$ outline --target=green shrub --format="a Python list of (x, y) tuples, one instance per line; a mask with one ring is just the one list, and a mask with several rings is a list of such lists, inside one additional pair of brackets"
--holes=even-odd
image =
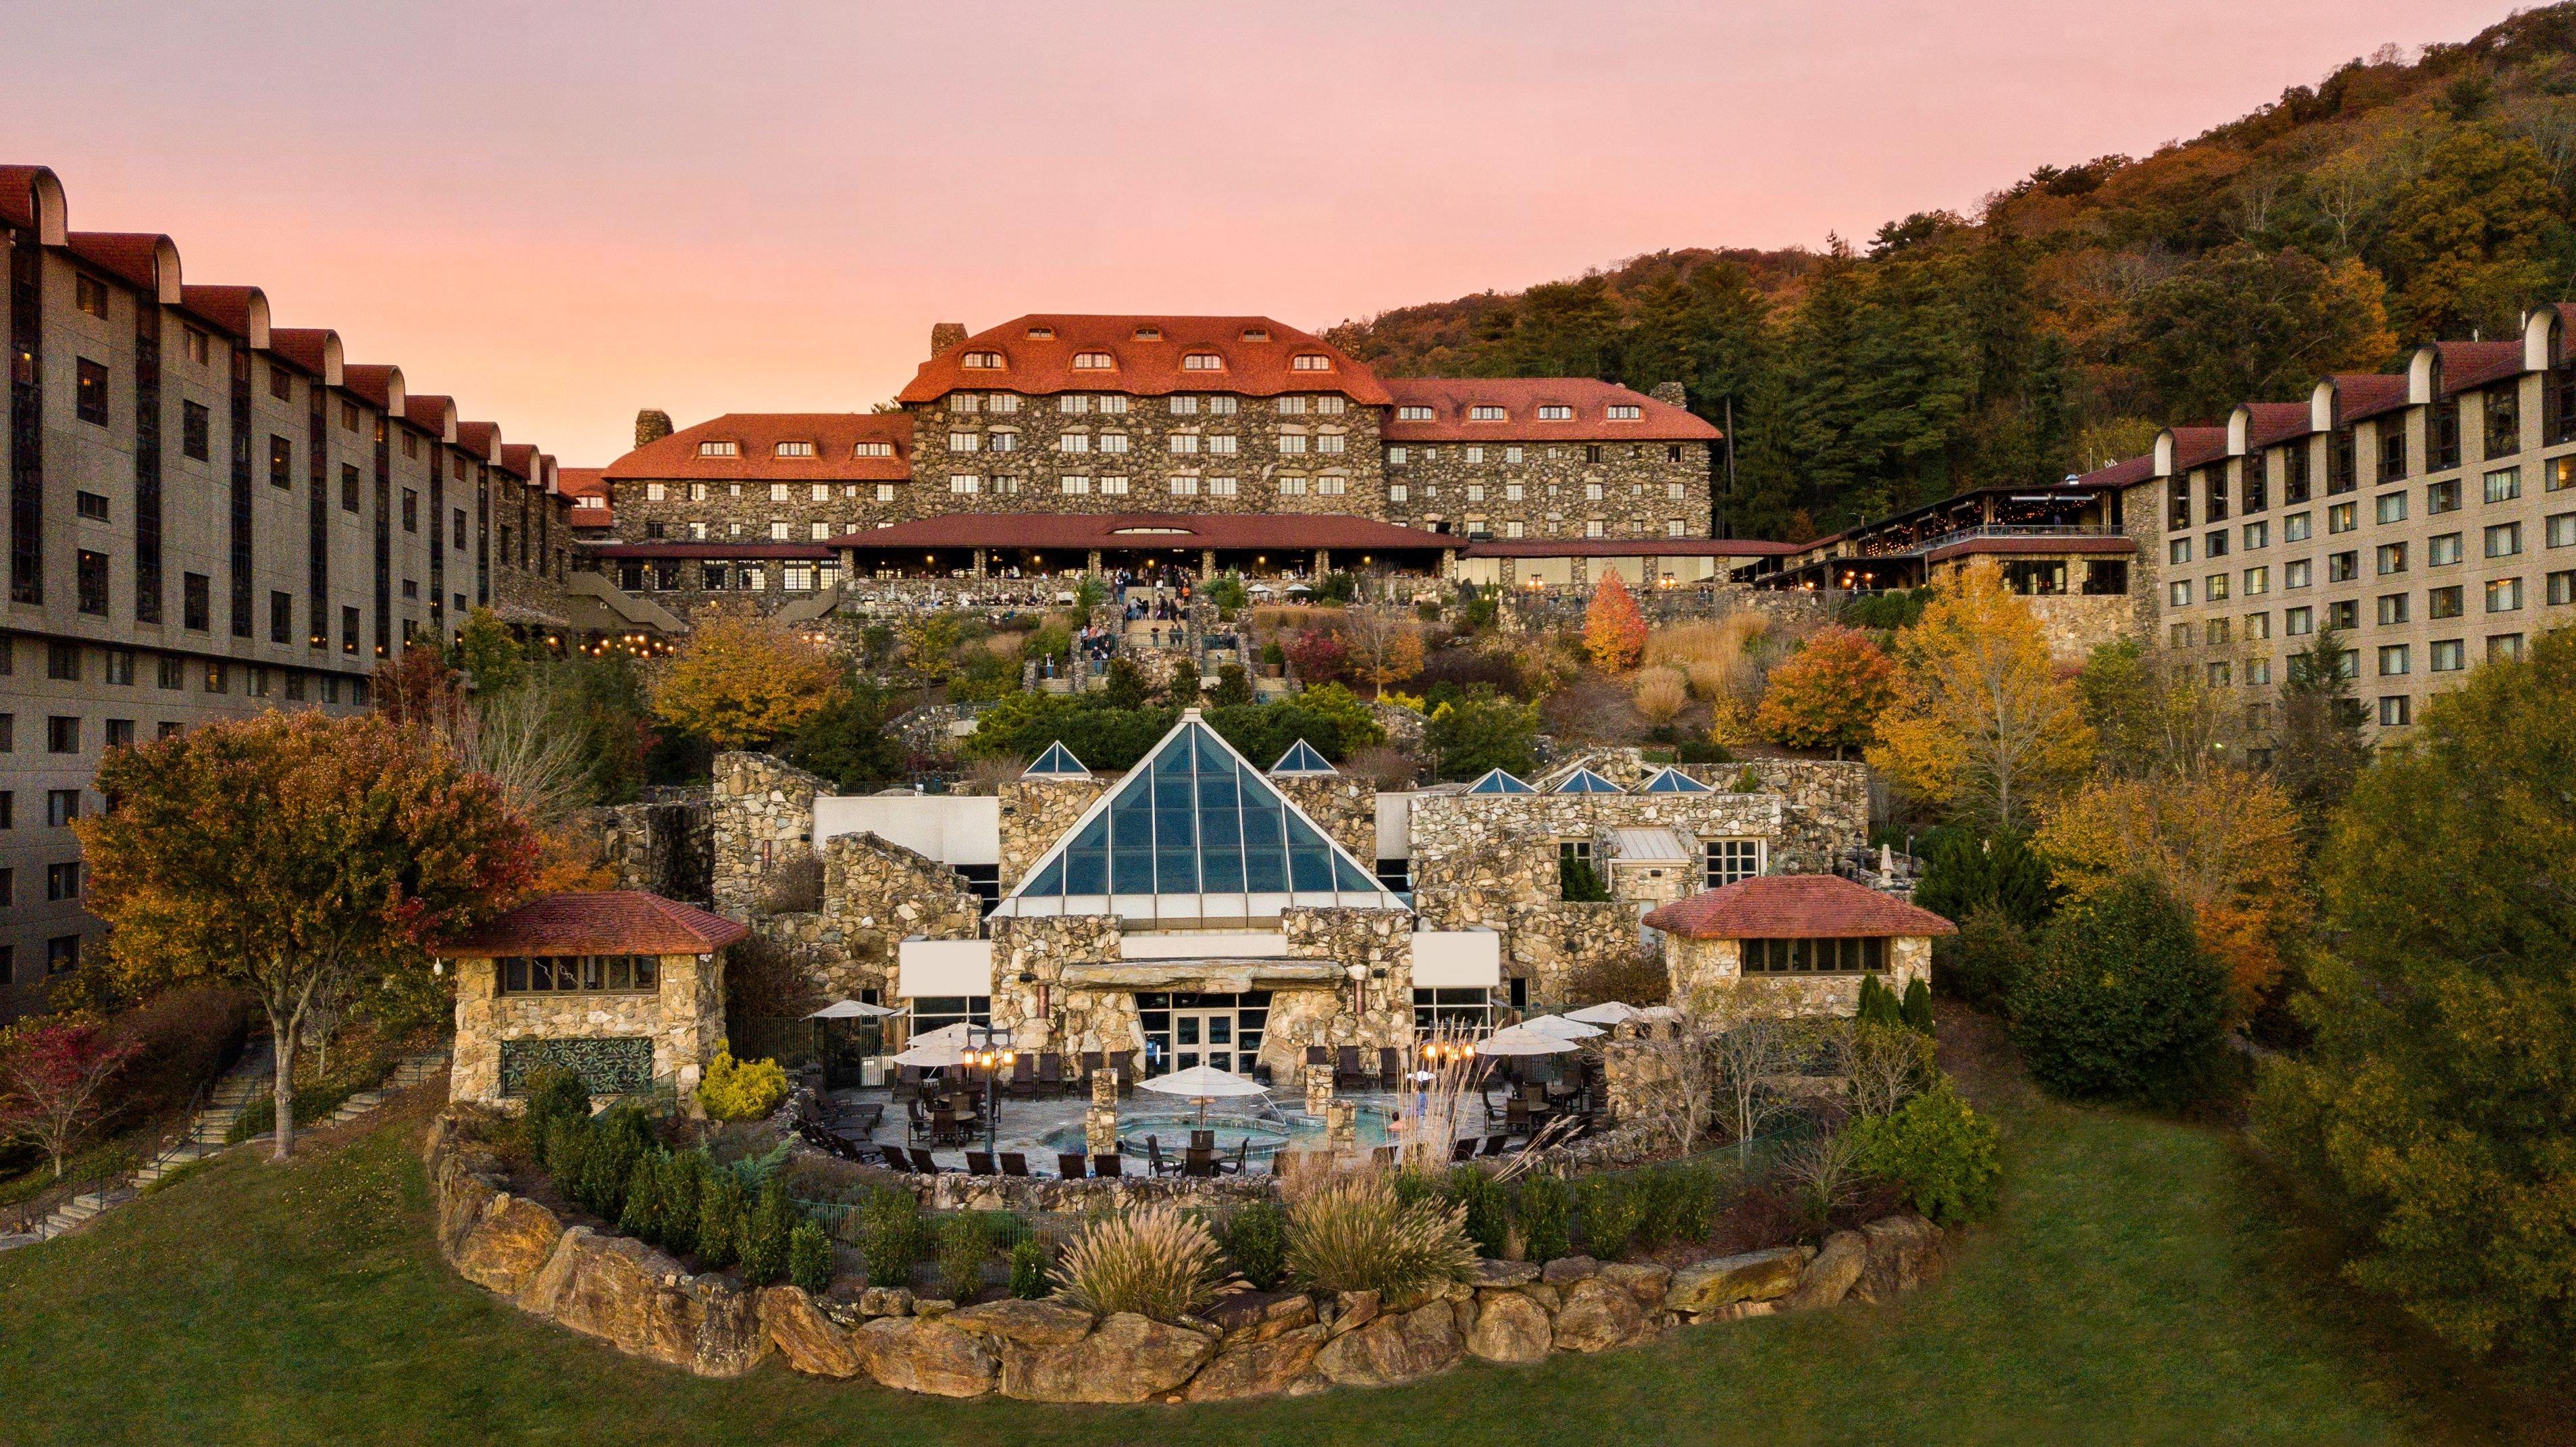
[(587, 1086), (577, 1072), (557, 1067), (544, 1067), (531, 1072), (525, 1081), (526, 1103), (521, 1120), (522, 1139), (538, 1165), (560, 1176), (561, 1172), (548, 1154), (557, 1121), (587, 1121), (592, 1111)]
[(1636, 1215), (1635, 1243), (1652, 1251), (1675, 1242), (1704, 1240), (1714, 1227), (1720, 1192), (1719, 1178), (1712, 1167), (1695, 1164), (1675, 1164), (1651, 1168), (1631, 1178)]
[(666, 1154), (661, 1161), (656, 1243), (678, 1255), (695, 1255), (698, 1247), (702, 1194), (708, 1181), (707, 1158), (701, 1151), (692, 1150)]
[(971, 1213), (960, 1213), (942, 1222), (937, 1237), (940, 1274), (946, 1289), (953, 1299), (961, 1303), (971, 1302), (983, 1287), (984, 1267), (992, 1251), (992, 1243), (983, 1221)]
[(559, 1171), (557, 1179), (580, 1206), (605, 1222), (617, 1222), (623, 1215), (625, 1193), (637, 1162), (658, 1146), (641, 1111), (631, 1106), (613, 1109), (590, 1122), (588, 1147), (578, 1176), (567, 1182)]
[(1058, 1295), (1077, 1307), (1102, 1315), (1125, 1311), (1168, 1323), (1196, 1312), (1216, 1299), (1222, 1283), (1221, 1254), (1204, 1221), (1169, 1206), (1152, 1206), (1096, 1218), (1063, 1254), (1053, 1272)]
[(774, 1181), (761, 1190), (738, 1239), (737, 1254), (745, 1281), (754, 1287), (775, 1284), (787, 1277), (793, 1232), (800, 1223), (800, 1215), (787, 1197), (781, 1183)]
[(618, 1231), (653, 1244), (660, 1244), (660, 1226), (663, 1215), (663, 1174), (668, 1152), (648, 1151), (637, 1159), (631, 1168), (617, 1225)]
[(1859, 989), (1857, 1004), (1857, 1018), (1862, 1024), (1891, 1027), (1903, 1024), (1901, 1000), (1875, 975), (1863, 975)]
[(1624, 1255), (1637, 1230), (1642, 1212), (1634, 1186), (1626, 1177), (1598, 1176), (1581, 1181), (1578, 1191), (1586, 1252), (1599, 1260), (1615, 1260)]
[(1944, 992), (1990, 1014), (2007, 1011), (2011, 996), (2031, 970), (2036, 956), (2026, 931), (1999, 905), (1980, 904), (1958, 921), (1959, 935), (1935, 941), (1935, 976)]
[(877, 1192), (861, 1205), (860, 1245), (870, 1285), (901, 1288), (909, 1282), (911, 1270), (919, 1256), (922, 1231), (917, 1200), (909, 1191), (896, 1189)]
[(1256, 1289), (1267, 1291), (1277, 1288), (1285, 1269), (1285, 1248), (1288, 1220), (1286, 1211), (1276, 1203), (1256, 1200), (1237, 1211), (1226, 1229), (1223, 1246), (1235, 1269)]
[(568, 1196), (576, 1196), (578, 1184), (585, 1170), (593, 1137), (589, 1121), (585, 1119), (555, 1119), (547, 1130), (542, 1158), (562, 1191)]
[(788, 1276), (791, 1283), (818, 1297), (829, 1289), (833, 1275), (834, 1257), (830, 1238), (819, 1223), (807, 1221), (797, 1224), (790, 1236), (788, 1260)]
[(712, 1171), (702, 1191), (697, 1234), (697, 1258), (709, 1270), (722, 1270), (738, 1261), (749, 1226), (750, 1207), (742, 1186), (729, 1172)]
[(1429, 1198), (1406, 1205), (1384, 1178), (1354, 1175), (1326, 1186), (1291, 1207), (1285, 1252), (1289, 1278), (1301, 1289), (1314, 1292), (1374, 1290), (1385, 1296), (1402, 1296), (1461, 1277), (1476, 1261), (1475, 1247), (1464, 1234), (1464, 1209)]
[(1918, 977), (1907, 986), (1902, 999), (1901, 1012), (1902, 1024), (1925, 1034), (1931, 1034), (1935, 1029), (1930, 988), (1927, 981)]
[(1574, 1205), (1572, 1190), (1562, 1178), (1552, 1175), (1533, 1175), (1519, 1182), (1514, 1201), (1514, 1216), (1521, 1230), (1526, 1259), (1540, 1263), (1570, 1255)]
[(2038, 929), (2056, 908), (2056, 892), (2046, 863), (2018, 834), (1983, 834), (1966, 825), (1949, 825), (1930, 832), (1917, 841), (1916, 850), (1925, 867), (1913, 902), (1955, 921), (1963, 921), (1981, 905), (1998, 908), (2025, 930)]
[(2227, 980), (2224, 967), (2201, 946), (2191, 914), (2153, 881), (2131, 878), (2059, 916), (2047, 934), (2036, 965), (2012, 996), (2013, 1032), (2034, 1078), (2053, 1092), (2068, 1097), (2141, 1100), (2168, 1105), (2186, 1104), (2208, 1085), (2221, 1046)]
[(1390, 1188), (1397, 1203), (1408, 1207), (1442, 1197), (1441, 1183), (1425, 1171), (1408, 1166), (1395, 1174), (1390, 1183)]
[(1506, 1191), (1488, 1174), (1465, 1165), (1451, 1170), (1443, 1194), (1448, 1201), (1463, 1208), (1463, 1227), (1482, 1257), (1500, 1258), (1505, 1249), (1509, 1223), (1509, 1201)]
[(1892, 1115), (1855, 1121), (1848, 1130), (1857, 1148), (1856, 1165), (1863, 1171), (1900, 1186), (1913, 1209), (1945, 1227), (1981, 1217), (1993, 1209), (2000, 1167), (1997, 1134), (1992, 1124), (1974, 1112), (1946, 1076), (1931, 1089), (1912, 1097)]
[(1024, 1300), (1038, 1300), (1048, 1295), (1047, 1268), (1047, 1253), (1043, 1241), (1033, 1234), (1022, 1238), (1011, 1247), (1009, 1256), (1010, 1290), (1013, 1297)]
[(720, 1046), (697, 1091), (698, 1100), (712, 1118), (725, 1121), (761, 1120), (774, 1113), (789, 1091), (784, 1070), (770, 1059), (736, 1063), (728, 1047)]

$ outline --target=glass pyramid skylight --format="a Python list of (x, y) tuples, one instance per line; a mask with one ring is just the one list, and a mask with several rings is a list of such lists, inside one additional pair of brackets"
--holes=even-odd
[(1617, 794), (1625, 792), (1603, 776), (1587, 768), (1579, 768), (1556, 785), (1550, 792), (1561, 794)]
[(1665, 767), (1645, 782), (1639, 792), (1647, 794), (1685, 794), (1714, 793), (1712, 787), (1671, 767)]
[(1303, 738), (1299, 738), (1268, 771), (1272, 775), (1296, 776), (1305, 775), (1334, 775), (1338, 772), (1322, 755)]
[(1504, 770), (1497, 768), (1476, 779), (1464, 792), (1470, 795), (1529, 795), (1539, 792), (1534, 787)]
[(1090, 772), (1059, 740), (1053, 743), (1024, 772), (1022, 777), (1055, 778), (1090, 778)]
[(1205, 926), (1275, 918), (1288, 907), (1401, 909), (1404, 905), (1320, 826), (1263, 780), (1258, 772), (1191, 710), (1115, 788), (1095, 802), (994, 911), (997, 916), (1113, 914), (1129, 920)]

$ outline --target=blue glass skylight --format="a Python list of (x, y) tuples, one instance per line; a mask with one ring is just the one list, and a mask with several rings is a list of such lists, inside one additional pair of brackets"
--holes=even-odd
[(1464, 791), (1470, 795), (1530, 795), (1539, 792), (1534, 787), (1506, 771), (1497, 768), (1478, 778)]
[(1271, 775), (1335, 775), (1337, 771), (1324, 756), (1303, 738), (1299, 738), (1268, 771)]
[(1052, 742), (1044, 753), (1024, 771), (1023, 777), (1089, 777), (1090, 771), (1060, 742)]
[(1586, 768), (1577, 770), (1555, 786), (1550, 792), (1562, 794), (1618, 794), (1624, 792), (1616, 785), (1601, 775)]
[(1639, 791), (1646, 794), (1688, 794), (1713, 793), (1711, 786), (1667, 766), (1650, 778)]

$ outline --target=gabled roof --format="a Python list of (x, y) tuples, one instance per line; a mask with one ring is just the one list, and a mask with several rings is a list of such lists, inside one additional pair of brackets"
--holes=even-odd
[(2222, 459), (2227, 454), (2228, 430), (2224, 427), (2180, 427), (2172, 429), (2174, 438), (2174, 459), (2177, 470), (2184, 470)]
[(2124, 487), (2148, 480), (2153, 476), (2154, 460), (2152, 454), (2142, 454), (2084, 474), (2076, 479), (2077, 485), (2092, 487)]
[(1274, 776), (1329, 776), (1339, 774), (1333, 765), (1305, 739), (1299, 737), (1267, 771)]
[(1755, 876), (1660, 907), (1644, 916), (1646, 926), (1689, 938), (1816, 938), (1917, 937), (1956, 934), (1956, 926), (1943, 916), (1836, 875)]
[(2336, 424), (2343, 425), (2408, 405), (2409, 379), (2403, 374), (2340, 374), (2327, 379), (2333, 384), (2336, 400)]
[(1639, 787), (1638, 792), (1644, 794), (1690, 794), (1715, 792), (1712, 786), (1683, 773), (1668, 765), (1649, 778)]
[(1559, 794), (1617, 794), (1625, 792), (1607, 778), (1588, 768), (1578, 768), (1554, 785), (1548, 792)]
[[(1388, 405), (1388, 390), (1366, 366), (1314, 335), (1265, 317), (1031, 314), (972, 335), (934, 355), (896, 398), (904, 404), (931, 403), (954, 391), (1006, 391), (1032, 395), (1079, 391), (1159, 395), (1188, 392), (1270, 396), (1292, 393), (1341, 393), (1364, 405)], [(1185, 368), (1182, 358), (1194, 354), (1214, 355), (1223, 364), (1214, 369)], [(997, 354), (1004, 364), (997, 368), (964, 366), (968, 354)], [(1106, 353), (1113, 364), (1107, 368), (1074, 367), (1077, 356)], [(1324, 370), (1299, 370), (1293, 360), (1300, 355), (1325, 358)]]
[(2436, 344), (2441, 363), (2441, 392), (2446, 397), (2521, 374), (2523, 363), (2522, 343), (2518, 340), (2442, 342)]
[(1464, 792), (1470, 795), (1535, 795), (1539, 790), (1509, 772), (1496, 768), (1481, 776), (1467, 787)]
[(1091, 778), (1091, 772), (1060, 740), (1053, 742), (1024, 772), (1022, 778)]
[[(883, 413), (728, 413), (670, 434), (622, 456), (600, 471), (607, 480), (715, 480), (801, 483), (864, 481), (906, 481), (911, 477), (912, 419), (906, 412)], [(812, 444), (812, 456), (778, 456), (779, 444)], [(701, 452), (704, 443), (733, 443), (733, 455), (709, 456)], [(889, 446), (889, 455), (859, 455), (860, 443)]]
[[(1717, 441), (1720, 430), (1688, 411), (1614, 383), (1585, 378), (1389, 378), (1384, 384), (1396, 409), (1382, 429), (1383, 440), (1391, 443), (1549, 441)], [(1572, 415), (1562, 418), (1541, 418), (1541, 407), (1564, 406)], [(1612, 406), (1636, 408), (1637, 416), (1614, 420), (1608, 413)], [(1501, 408), (1502, 417), (1476, 420), (1477, 407)], [(1406, 419), (1402, 414), (1408, 408), (1429, 408), (1429, 419)]]
[(2313, 412), (2308, 402), (2256, 402), (2245, 404), (2248, 415), (2247, 441), (2248, 451), (2255, 452), (2300, 437), (2311, 435), (2313, 428)]
[(1121, 782), (1098, 798), (995, 910), (997, 917), (1114, 914), (1125, 919), (1188, 926), (1272, 919), (1291, 906), (1399, 910), (1405, 906), (1321, 826), (1272, 786), (1191, 708)]
[(432, 953), (445, 958), (477, 958), (522, 955), (635, 954), (657, 955), (710, 954), (748, 935), (747, 927), (739, 923), (648, 892), (619, 890), (560, 893), (540, 898), (476, 927), (457, 940), (434, 947)]

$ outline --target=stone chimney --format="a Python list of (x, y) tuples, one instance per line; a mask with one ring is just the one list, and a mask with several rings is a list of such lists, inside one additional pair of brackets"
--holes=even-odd
[(934, 323), (931, 334), (931, 353), (933, 357), (964, 342), (969, 334), (965, 324), (953, 322)]
[(1653, 388), (1651, 395), (1656, 400), (1678, 408), (1686, 408), (1687, 404), (1686, 390), (1682, 382), (1676, 381), (1667, 381)]
[(634, 447), (641, 448), (672, 434), (674, 429), (670, 415), (665, 411), (654, 409), (642, 409), (636, 416), (634, 431)]

